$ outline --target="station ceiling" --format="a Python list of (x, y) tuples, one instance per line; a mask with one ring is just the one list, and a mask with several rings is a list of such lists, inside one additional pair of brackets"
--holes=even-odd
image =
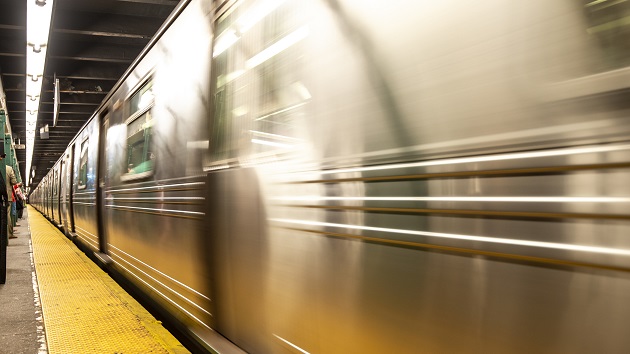
[[(65, 150), (71, 140), (88, 119), (177, 5), (180, 0), (54, 0), (54, 5), (38, 119), (32, 164), (36, 171), (32, 186), (36, 186)], [(26, 71), (26, 2), (36, 0), (0, 0), (0, 76), (6, 95), (7, 109), (14, 140), (20, 139), (21, 145), (26, 143), (26, 101), (25, 93)], [(60, 80), (60, 105), (57, 125), (53, 127), (54, 77)], [(25, 150), (16, 150), (21, 175), (24, 179), (26, 154)], [(40, 139), (39, 128), (49, 125), (49, 139)]]

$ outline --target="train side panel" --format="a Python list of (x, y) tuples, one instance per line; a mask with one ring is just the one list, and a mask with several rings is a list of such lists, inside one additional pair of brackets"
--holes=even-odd
[[(280, 2), (265, 17), (255, 17), (261, 2), (241, 1), (218, 19), (213, 73), (217, 86), (209, 175), (211, 214), (208, 220), (213, 252), (218, 330), (249, 352), (270, 353), (297, 350), (314, 353), (553, 352), (625, 351), (630, 342), (621, 329), (630, 325), (630, 306), (623, 296), (630, 288), (629, 193), (622, 181), (629, 179), (627, 79), (630, 55), (625, 48), (628, 39), (603, 30), (605, 21), (622, 15), (568, 1), (519, 2), (494, 0), (471, 6), (452, 2), (364, 1)], [(584, 323), (607, 323), (597, 329)]]
[(73, 169), (73, 162), (74, 144), (71, 144), (61, 157), (61, 186), (60, 199), (61, 211), (60, 213), (62, 221), (63, 229), (66, 235), (71, 235), (75, 232), (72, 220), (72, 206), (71, 201)]
[(73, 163), (74, 169), (72, 186), (73, 190), (72, 204), (75, 232), (79, 241), (93, 251), (99, 251), (96, 202), (96, 170), (98, 155), (98, 140), (99, 128), (97, 119), (92, 119), (89, 122), (78, 135), (74, 144), (74, 159)]
[[(203, 230), (205, 181), (201, 169), (201, 159), (208, 146), (207, 122), (210, 98), (209, 90), (211, 53), (211, 5), (209, 1), (192, 1), (134, 69), (111, 101), (120, 103), (117, 109), (111, 111), (106, 140), (106, 172), (104, 198), (104, 226), (108, 252), (118, 270), (190, 328), (207, 332), (212, 325), (210, 284), (205, 237)], [(192, 33), (195, 39), (186, 40)]]

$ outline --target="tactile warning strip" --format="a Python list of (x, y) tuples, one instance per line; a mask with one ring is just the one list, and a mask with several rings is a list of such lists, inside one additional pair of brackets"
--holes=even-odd
[(103, 271), (83, 254), (79, 249), (37, 211), (30, 206), (28, 210), (33, 248), (33, 255), (39, 287), (49, 354), (94, 353), (127, 354), (134, 353), (189, 353), (167, 330)]

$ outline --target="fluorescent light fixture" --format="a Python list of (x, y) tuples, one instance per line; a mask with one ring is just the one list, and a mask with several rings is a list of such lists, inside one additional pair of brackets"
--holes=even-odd
[[(26, 116), (27, 127), (26, 132), (26, 166), (25, 171), (31, 170), (38, 111), (42, 88), (43, 77), (45, 65), (48, 41), (53, 9), (53, 0), (26, 0), (27, 6), (27, 43), (26, 72), (29, 79), (26, 80), (26, 108), (28, 113)], [(26, 185), (27, 187), (32, 179), (26, 178)]]
[(53, 127), (55, 127), (58, 121), (59, 112), (60, 108), (60, 88), (59, 79), (55, 77), (54, 84), (53, 108)]
[(249, 68), (253, 68), (268, 60), (278, 54), (307, 37), (309, 33), (309, 26), (303, 26), (273, 44), (257, 54), (248, 60), (247, 59), (246, 66)]

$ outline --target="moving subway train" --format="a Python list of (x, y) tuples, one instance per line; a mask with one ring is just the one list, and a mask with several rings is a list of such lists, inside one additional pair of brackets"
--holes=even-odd
[(183, 0), (160, 31), (126, 73), (30, 196), (31, 203), (87, 251), (131, 282), (205, 346), (222, 353), (618, 353), (630, 351), (630, 233), (630, 33), (627, 28), (628, 2), (599, 0), (465, 1), (263, 0), (225, 1)]

